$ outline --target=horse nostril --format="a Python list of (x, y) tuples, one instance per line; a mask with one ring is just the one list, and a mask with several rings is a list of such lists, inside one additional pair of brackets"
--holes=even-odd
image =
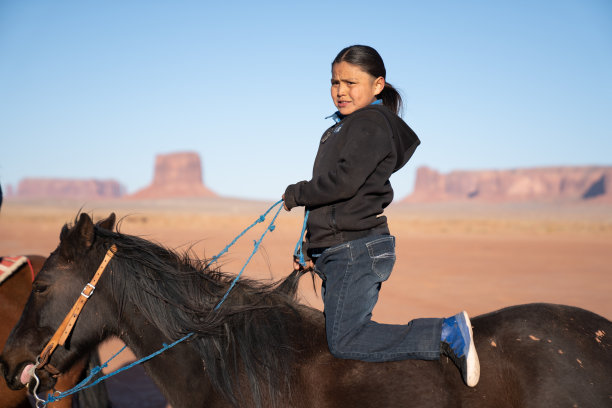
[(0, 376), (6, 381), (7, 385), (9, 384), (11, 379), (9, 377), (9, 365), (1, 355), (0, 358)]

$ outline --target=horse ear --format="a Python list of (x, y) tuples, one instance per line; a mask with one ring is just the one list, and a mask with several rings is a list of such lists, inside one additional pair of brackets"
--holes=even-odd
[(69, 233), (70, 230), (67, 224), (65, 224), (62, 228), (61, 232), (60, 233), (60, 242), (64, 241), (67, 237)]
[(107, 230), (112, 231), (115, 224), (116, 218), (116, 217), (115, 213), (111, 213), (108, 218), (99, 221), (96, 225), (99, 228)]
[(84, 247), (86, 249), (90, 248), (93, 242), (94, 236), (94, 227), (93, 222), (88, 214), (81, 213), (75, 226), (71, 228), (64, 226), (60, 235), (60, 252), (63, 257), (67, 259), (75, 259), (80, 250)]
[(75, 237), (76, 240), (88, 248), (92, 245), (94, 237), (94, 225), (92, 220), (88, 214), (82, 212), (76, 225), (73, 229), (71, 236)]

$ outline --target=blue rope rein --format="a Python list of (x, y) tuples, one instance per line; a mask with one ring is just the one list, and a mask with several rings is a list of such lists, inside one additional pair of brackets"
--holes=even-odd
[(294, 251), (294, 256), (298, 257), (298, 261), (304, 268), (306, 265), (302, 249), (303, 242), (304, 236), (306, 230), (308, 217), (310, 212), (309, 210), (305, 210), (305, 214), (302, 229)]
[[(163, 347), (157, 351), (97, 379), (91, 383), (88, 383), (127, 347), (126, 345), (104, 363), (91, 369), (89, 375), (73, 388), (62, 392), (56, 391), (57, 395), (52, 394), (48, 394), (47, 399), (43, 404), (44, 407), (49, 403), (57, 401), (96, 385), (109, 378), (142, 363), (147, 361), (186, 340), (195, 334), (192, 332), (177, 340), (170, 344), (162, 343)], [(274, 223), (283, 207), (281, 204), (276, 213), (266, 229), (258, 240), (254, 244), (254, 249), (243, 266), (239, 273), (234, 279), (223, 297), (214, 309), (216, 311), (226, 299), (240, 277), (253, 256), (258, 250), (260, 245), (268, 231), (274, 231), (275, 227)], [(267, 215), (276, 207), (284, 201), (280, 200), (274, 204), (262, 215), (235, 238), (218, 254), (211, 259), (206, 265), (206, 268), (217, 260), (233, 246), (239, 238), (256, 225), (264, 221)], [(299, 246), (301, 247), (301, 238)]]
[[(226, 299), (230, 292), (232, 290), (244, 271), (251, 259), (258, 250), (260, 245), (268, 231), (273, 231), (275, 228), (274, 223), (280, 212), (284, 207), (281, 205), (272, 219), (270, 223), (264, 232), (259, 239), (260, 240), (255, 241), (253, 250), (245, 263), (240, 271), (236, 276), (232, 282), (230, 286), (226, 292), (223, 297), (214, 309), (216, 311)], [(265, 214), (266, 214), (273, 208), (283, 202), (283, 200), (280, 200), (269, 209)], [(240, 236), (244, 234), (244, 233), (252, 227), (248, 227)], [(259, 220), (256, 222), (260, 222)]]
[(102, 365), (94, 368), (91, 370), (91, 374), (79, 384), (73, 388), (64, 392), (58, 392), (57, 396), (49, 394), (44, 406), (51, 402), (57, 401), (68, 396), (79, 392), (96, 385), (101, 382), (111, 377), (149, 360), (171, 348), (194, 335), (194, 333), (190, 333), (170, 344), (162, 343), (163, 347), (157, 351), (147, 356), (135, 361), (130, 364), (120, 368), (104, 376), (100, 377), (90, 384), (86, 384), (105, 367), (107, 366), (109, 362), (121, 353), (127, 346), (125, 346)]
[[(224, 254), (228, 251), (230, 247), (234, 245), (243, 235), (256, 225), (263, 222), (270, 211), (275, 207), (284, 202), (281, 199), (274, 204), (263, 214), (250, 225), (246, 228), (237, 236), (219, 253), (215, 256), (206, 264), (205, 268), (206, 268), (216, 261)], [(280, 208), (282, 209), (282, 205)], [(272, 226), (272, 230), (274, 229)]]

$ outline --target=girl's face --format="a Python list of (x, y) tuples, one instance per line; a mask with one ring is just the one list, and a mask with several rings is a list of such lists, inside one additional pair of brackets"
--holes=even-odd
[(340, 113), (345, 116), (372, 103), (376, 100), (376, 95), (380, 94), (384, 87), (385, 81), (383, 77), (376, 78), (364, 71), (359, 66), (343, 61), (332, 65), (331, 94), (334, 103)]

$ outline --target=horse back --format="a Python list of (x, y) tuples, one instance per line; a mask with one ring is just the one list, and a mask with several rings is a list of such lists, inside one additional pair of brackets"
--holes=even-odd
[(379, 363), (337, 358), (330, 354), (326, 340), (323, 313), (312, 310), (302, 310), (308, 334), (301, 342), (302, 353), (300, 353), (298, 385), (294, 384), (291, 407), (299, 408), (316, 407), (325, 408), (348, 407), (375, 407), (404, 408), (411, 407), (428, 408), (455, 407), (458, 401), (454, 396), (464, 388), (460, 375), (451, 361), (436, 361), (408, 360)]
[[(480, 399), (495, 402), (492, 406), (505, 407), (582, 406), (609, 406), (612, 402), (612, 322), (596, 314), (576, 307), (548, 304), (530, 304), (511, 307), (473, 318), (474, 336), (481, 363), (481, 381), (474, 391), (478, 398), (467, 398), (474, 403)], [(475, 404), (467, 406), (482, 406)]]
[[(435, 361), (406, 360), (397, 362), (375, 363), (338, 359), (329, 354), (322, 329), (324, 319), (311, 312), (312, 334), (303, 344), (310, 351), (308, 359), (301, 361), (300, 370), (302, 390), (307, 397), (294, 399), (307, 402), (302, 406), (333, 407), (341, 406), (362, 407), (417, 407), (508, 408), (512, 407), (585, 406), (594, 407), (609, 406), (612, 394), (612, 361), (611, 344), (612, 322), (589, 311), (567, 306), (542, 304), (533, 304), (512, 307), (476, 317), (472, 320), (476, 345), (481, 365), (481, 380), (475, 388), (465, 386), (455, 365), (445, 357)], [(302, 407), (298, 402), (291, 406)]]

